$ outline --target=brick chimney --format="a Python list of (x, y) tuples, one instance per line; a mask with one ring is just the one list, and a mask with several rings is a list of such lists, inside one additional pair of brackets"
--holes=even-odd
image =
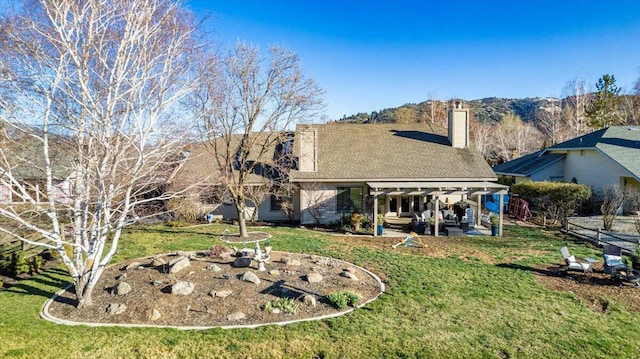
[(448, 138), (452, 147), (457, 148), (465, 148), (469, 146), (469, 110), (464, 108), (461, 100), (455, 100), (449, 110), (448, 117)]

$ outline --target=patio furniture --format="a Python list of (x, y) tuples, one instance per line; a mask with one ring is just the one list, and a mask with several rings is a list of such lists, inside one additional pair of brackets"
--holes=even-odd
[(578, 262), (574, 256), (569, 253), (568, 247), (564, 246), (560, 250), (564, 260), (566, 264), (566, 269), (569, 270), (581, 271), (585, 273), (592, 271), (592, 265), (588, 262)]
[(604, 272), (610, 275), (611, 279), (621, 284), (624, 282), (633, 283), (636, 287), (640, 287), (640, 271), (634, 269), (627, 264), (626, 260), (622, 258), (622, 248), (611, 244), (606, 244), (603, 246), (604, 268)]
[(447, 236), (460, 236), (464, 234), (462, 229), (461, 229), (456, 226), (445, 226), (444, 228), (444, 232), (445, 232)]

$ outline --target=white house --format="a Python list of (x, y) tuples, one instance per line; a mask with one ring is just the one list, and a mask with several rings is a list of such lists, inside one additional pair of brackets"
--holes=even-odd
[(618, 185), (622, 188), (640, 188), (640, 128), (632, 126), (611, 126), (567, 141), (529, 155), (496, 166), (492, 169), (500, 176), (512, 179), (516, 183), (527, 180), (540, 181), (554, 181), (571, 182), (589, 185), (595, 189), (610, 185)]

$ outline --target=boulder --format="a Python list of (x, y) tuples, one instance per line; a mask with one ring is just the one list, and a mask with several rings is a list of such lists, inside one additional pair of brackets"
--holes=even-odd
[(206, 270), (211, 270), (209, 271), (218, 272), (223, 270), (218, 266), (218, 265), (214, 263), (206, 267)]
[(112, 303), (107, 306), (106, 311), (109, 315), (116, 315), (121, 314), (126, 311), (127, 308), (126, 305), (117, 303)]
[(169, 272), (172, 273), (177, 273), (184, 269), (185, 268), (190, 266), (190, 262), (188, 258), (186, 257), (181, 257), (171, 261), (169, 264), (170, 268)]
[(271, 270), (269, 270), (268, 273), (271, 277), (272, 276), (277, 277), (275, 276), (280, 276), (280, 274), (281, 274), (279, 270), (275, 269)]
[(246, 271), (241, 277), (241, 280), (252, 283), (256, 284), (260, 284), (261, 282), (259, 278), (258, 278), (256, 274), (250, 271)]
[(357, 273), (357, 270), (353, 267), (347, 267), (349, 268), (345, 268), (344, 271), (347, 272), (355, 274)]
[(282, 262), (286, 264), (288, 266), (300, 266), (301, 264), (301, 262), (297, 259), (289, 257), (284, 257), (283, 259), (282, 257)]
[(188, 295), (192, 293), (195, 287), (194, 283), (181, 281), (182, 282), (178, 282), (172, 286), (171, 290), (171, 294), (176, 295)]
[(227, 318), (228, 321), (236, 321), (244, 319), (246, 317), (245, 313), (241, 312), (235, 312), (228, 315)]
[(161, 314), (158, 310), (154, 308), (150, 313), (149, 315), (149, 319), (152, 321), (155, 321), (161, 318)]
[(151, 263), (151, 266), (156, 267), (158, 267), (166, 264), (166, 261), (164, 259), (160, 258), (154, 258)]
[(125, 267), (125, 270), (137, 269), (143, 266), (141, 264), (140, 262), (133, 262), (131, 263)]
[(316, 271), (315, 271), (308, 273), (306, 276), (307, 281), (310, 283), (317, 283), (322, 281), (323, 280), (323, 276), (318, 272)]
[(357, 276), (353, 273), (346, 271), (344, 271), (339, 274), (343, 277), (348, 278), (352, 280), (359, 280)]
[(230, 290), (222, 290), (220, 291), (210, 291), (209, 294), (210, 296), (220, 298), (225, 298), (232, 294), (232, 291)]
[(124, 282), (120, 282), (114, 289), (114, 294), (122, 296), (128, 294), (132, 289), (132, 288), (128, 283)]
[(303, 297), (303, 301), (305, 305), (315, 308), (317, 305), (317, 299), (315, 296), (308, 294)]

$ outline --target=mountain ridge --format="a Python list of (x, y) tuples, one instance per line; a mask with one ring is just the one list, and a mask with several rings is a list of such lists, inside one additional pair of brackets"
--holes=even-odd
[[(541, 110), (556, 105), (564, 106), (566, 99), (552, 97), (514, 98), (487, 97), (482, 99), (468, 100), (460, 99), (465, 103), (465, 107), (470, 108), (473, 118), (480, 122), (499, 122), (504, 115), (511, 113), (518, 115), (525, 122), (536, 122), (536, 113)], [(416, 104), (414, 103), (407, 103), (398, 107), (388, 108), (378, 111), (373, 111), (370, 113), (360, 113), (349, 116), (344, 116), (336, 122), (368, 123), (383, 122), (391, 122), (396, 121), (398, 110), (404, 108), (413, 111), (416, 119), (420, 119), (421, 116), (425, 116), (427, 109), (430, 108), (430, 102), (435, 101), (437, 110), (438, 111), (446, 110), (447, 101), (437, 100), (427, 100)]]

